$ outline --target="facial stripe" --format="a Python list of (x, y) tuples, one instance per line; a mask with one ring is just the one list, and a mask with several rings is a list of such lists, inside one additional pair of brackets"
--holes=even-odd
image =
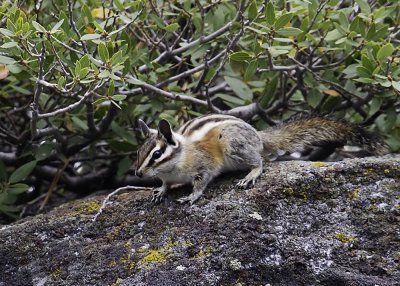
[(138, 170), (141, 166), (143, 166), (146, 160), (146, 159), (150, 153), (154, 148), (157, 144), (157, 140), (155, 135), (153, 135), (143, 143), (143, 144), (138, 151), (137, 162), (137, 166)]
[(158, 160), (163, 157), (163, 155), (167, 147), (167, 145), (163, 142), (159, 142), (162, 144), (157, 144), (156, 148), (152, 148), (154, 149), (148, 154), (149, 159), (148, 162), (147, 167), (151, 167), (156, 161), (156, 160), (154, 160), (152, 156), (155, 151), (160, 150), (162, 154), (160, 158)]
[(175, 147), (167, 146), (166, 150), (165, 151), (161, 157), (157, 160), (155, 162), (153, 166), (155, 168), (168, 161), (178, 153), (179, 153), (180, 149), (180, 147), (179, 143), (177, 147)]

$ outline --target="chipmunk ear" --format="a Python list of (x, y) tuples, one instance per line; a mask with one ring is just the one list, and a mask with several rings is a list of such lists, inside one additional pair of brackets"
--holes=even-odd
[(145, 137), (150, 137), (148, 136), (152, 135), (150, 134), (155, 132), (155, 130), (149, 128), (143, 120), (139, 119), (138, 122), (138, 124), (142, 132)]
[(174, 145), (176, 144), (173, 138), (171, 127), (168, 121), (164, 119), (163, 119), (159, 122), (158, 129), (158, 134), (163, 136), (167, 141), (170, 144)]

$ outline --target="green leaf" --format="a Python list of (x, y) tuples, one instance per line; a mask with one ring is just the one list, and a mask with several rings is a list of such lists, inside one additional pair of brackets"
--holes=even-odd
[(385, 44), (387, 45), (382, 46), (379, 50), (377, 54), (377, 60), (380, 61), (387, 60), (388, 57), (391, 56), (394, 50), (393, 45), (390, 43)]
[(26, 192), (29, 188), (30, 186), (25, 184), (19, 183), (15, 184), (11, 184), (8, 189), (8, 193), (16, 195), (19, 194)]
[(374, 37), (376, 33), (376, 24), (373, 22), (370, 27), (366, 35), (366, 39), (368, 40), (372, 40)]
[(98, 46), (98, 50), (100, 57), (101, 58), (103, 62), (107, 62), (109, 59), (109, 54), (108, 50), (106, 46), (102, 41)]
[(84, 41), (88, 40), (92, 40), (101, 38), (101, 35), (99, 34), (93, 33), (95, 34), (86, 34), (82, 36), (80, 40)]
[(273, 4), (272, 1), (269, 1), (266, 7), (266, 12), (265, 14), (267, 22), (269, 25), (273, 25), (275, 21), (275, 9)]
[(374, 97), (371, 101), (370, 104), (369, 115), (373, 115), (374, 114), (378, 111), (379, 111), (380, 108), (382, 104), (382, 100), (379, 98)]
[(275, 29), (279, 29), (283, 27), (292, 19), (293, 15), (293, 13), (286, 13), (288, 14), (284, 14), (277, 19), (274, 26), (275, 26)]
[(53, 144), (45, 143), (43, 144), (41, 144), (37, 150), (35, 152), (35, 159), (38, 161), (43, 160), (47, 158), (52, 154), (54, 150), (54, 146)]
[(106, 101), (109, 101), (109, 99), (105, 97), (103, 97), (98, 99), (91, 104), (95, 105), (98, 105)]
[(343, 12), (339, 12), (338, 20), (341, 27), (342, 25), (342, 28), (347, 29), (347, 28), (349, 25), (349, 21), (347, 17)]
[(174, 32), (179, 28), (179, 24), (177, 23), (174, 23), (170, 24), (164, 27), (163, 29), (167, 31), (168, 32)]
[(372, 72), (370, 71), (366, 68), (362, 66), (358, 66), (357, 69), (357, 74), (361, 77), (370, 78), (372, 76)]
[(365, 35), (365, 24), (363, 20), (358, 16), (357, 16), (350, 25), (349, 29), (352, 31), (359, 33), (363, 35)]
[(95, 22), (94, 20), (92, 24), (96, 27), (96, 31), (97, 30), (101, 33), (105, 32), (104, 27), (96, 21)]
[(111, 97), (114, 95), (115, 89), (115, 84), (114, 80), (111, 80), (109, 85), (107, 94), (110, 98)]
[(252, 59), (252, 57), (249, 53), (244, 51), (239, 51), (241, 52), (235, 52), (229, 55), (230, 60), (237, 61), (246, 61)]
[(336, 29), (328, 32), (326, 38), (325, 36), (326, 41), (334, 41), (338, 39), (343, 37), (343, 35)]
[(257, 5), (255, 1), (252, 1), (248, 8), (248, 16), (249, 20), (254, 20), (257, 16)]
[(87, 68), (82, 68), (79, 72), (79, 79), (83, 79), (87, 76), (89, 69), (90, 68), (85, 67)]
[(94, 20), (90, 10), (89, 9), (87, 5), (83, 4), (81, 10), (81, 12), (82, 16), (86, 18), (88, 22), (88, 23), (92, 23), (96, 21)]
[(236, 78), (225, 76), (224, 78), (225, 80), (232, 89), (236, 95), (245, 100), (251, 101), (253, 98), (253, 94), (249, 87), (242, 81)]
[(0, 55), (0, 64), (14, 64), (16, 61), (12, 58)]
[(361, 58), (362, 66), (364, 67), (372, 73), (374, 71), (375, 67), (369, 58), (368, 58), (364, 53)]
[(281, 55), (288, 54), (289, 52), (288, 50), (278, 49), (277, 49), (273, 47), (272, 46), (269, 50), (270, 53), (272, 57), (277, 57)]
[(127, 95), (119, 94), (115, 95), (114, 94), (111, 98), (116, 101), (124, 101), (122, 100), (126, 99)]
[(81, 69), (81, 65), (79, 61), (76, 61), (75, 66), (74, 73), (76, 77), (80, 77), (79, 76)]
[(55, 26), (51, 29), (50, 33), (52, 33), (52, 34), (58, 31), (59, 27), (60, 28), (64, 21), (64, 19), (62, 19), (58, 22), (57, 22)]
[(133, 134), (134, 133), (129, 132), (126, 128), (120, 126), (117, 122), (113, 121), (111, 124), (111, 130), (117, 135), (126, 141), (132, 143), (132, 144), (136, 144), (137, 143), (136, 138)]
[(87, 54), (83, 56), (79, 61), (82, 68), (89, 68), (90, 62), (89, 56)]
[(123, 11), (125, 10), (125, 8), (121, 2), (122, 1), (116, 0), (114, 0), (114, 3), (118, 10)]
[(303, 31), (297, 28), (289, 27), (285, 28), (282, 28), (277, 31), (277, 32), (279, 35), (287, 37), (292, 36), (296, 36), (302, 33), (303, 33)]
[(15, 33), (9, 30), (4, 28), (0, 28), (0, 33), (6, 36), (10, 37), (14, 37), (15, 35)]
[(260, 100), (260, 106), (264, 108), (267, 108), (273, 99), (278, 86), (278, 76), (276, 75), (271, 78), (268, 81), (265, 85), (265, 86), (262, 92), (262, 96)]
[(65, 78), (64, 76), (60, 76), (58, 80), (57, 85), (60, 89), (63, 89), (64, 87), (65, 82)]
[(119, 161), (117, 168), (117, 175), (118, 177), (122, 176), (128, 172), (128, 171), (132, 166), (134, 162), (128, 157), (125, 157)]
[(244, 76), (244, 80), (247, 81), (251, 80), (254, 76), (257, 70), (258, 66), (258, 60), (252, 60), (249, 64), (247, 68), (246, 69)]
[(16, 183), (25, 180), (28, 175), (32, 172), (35, 167), (37, 163), (37, 161), (32, 161), (23, 165), (14, 171), (11, 175), (9, 179), (9, 183), (14, 184), (12, 183)]
[(87, 124), (82, 120), (79, 118), (75, 116), (71, 117), (71, 119), (74, 124), (74, 125), (83, 130), (87, 130), (88, 128)]
[(17, 207), (16, 206), (6, 205), (0, 204), (0, 211), (6, 213), (7, 215), (11, 215), (11, 213), (13, 213), (14, 211), (14, 213), (18, 211)]
[(0, 47), (6, 49), (18, 46), (18, 43), (13, 41), (11, 42), (4, 43), (3, 45), (0, 46)]
[(47, 32), (45, 28), (40, 24), (35, 21), (33, 21), (31, 22), (33, 26), (38, 32), (42, 32), (46, 33)]
[(219, 98), (221, 99), (227, 104), (232, 107), (244, 105), (245, 103), (245, 101), (243, 99), (239, 98), (236, 96), (234, 96), (226, 94), (217, 93), (218, 94), (214, 94), (216, 95), (211, 98), (214, 99)]
[(133, 78), (127, 78), (126, 81), (132, 84), (137, 85), (143, 85), (143, 81)]
[(358, 4), (361, 9), (361, 12), (367, 15), (369, 15), (371, 13), (371, 9), (368, 3), (368, 1), (364, 0), (356, 0), (355, 2)]
[(400, 81), (392, 81), (392, 87), (398, 91), (400, 92)]
[(148, 16), (152, 19), (151, 20), (155, 22), (155, 23), (158, 27), (159, 28), (163, 29), (165, 26), (163, 19), (159, 17), (153, 13), (152, 13)]
[(121, 64), (127, 59), (122, 56), (122, 52), (120, 49), (118, 52), (114, 54), (111, 58), (111, 61), (110, 61), (113, 66), (114, 66), (118, 64)]

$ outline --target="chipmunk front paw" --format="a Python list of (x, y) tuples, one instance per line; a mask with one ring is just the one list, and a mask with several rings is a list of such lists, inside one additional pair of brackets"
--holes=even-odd
[(166, 188), (160, 187), (159, 188), (155, 188), (153, 191), (152, 197), (151, 201), (155, 203), (160, 203), (163, 199), (166, 193)]
[(200, 198), (201, 194), (196, 193), (192, 193), (191, 195), (177, 199), (177, 202), (182, 203), (190, 203), (191, 206), (194, 202), (195, 202)]

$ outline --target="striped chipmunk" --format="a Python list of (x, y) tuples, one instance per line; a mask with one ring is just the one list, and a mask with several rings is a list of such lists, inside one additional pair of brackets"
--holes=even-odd
[(177, 199), (182, 203), (186, 202), (193, 203), (200, 198), (207, 185), (218, 175), (229, 171), (250, 170), (248, 174), (237, 183), (238, 187), (244, 188), (255, 183), (256, 179), (261, 175), (263, 167), (263, 158), (276, 158), (275, 154), (291, 153), (304, 150), (313, 146), (332, 148), (344, 146), (348, 142), (363, 147), (368, 155), (379, 155), (384, 154), (386, 149), (381, 138), (377, 135), (366, 130), (359, 126), (343, 121), (316, 116), (309, 116), (296, 118), (277, 126), (271, 127), (262, 131), (258, 131), (242, 120), (233, 116), (212, 114), (203, 116), (190, 120), (175, 132), (166, 120), (161, 120), (158, 125), (158, 129), (151, 129), (140, 119), (139, 125), (146, 139), (137, 154), (137, 163), (135, 172), (137, 176), (157, 177), (162, 180), (162, 186), (153, 191), (152, 201), (157, 202), (161, 201), (171, 185), (192, 183), (194, 191), (188, 196)]

